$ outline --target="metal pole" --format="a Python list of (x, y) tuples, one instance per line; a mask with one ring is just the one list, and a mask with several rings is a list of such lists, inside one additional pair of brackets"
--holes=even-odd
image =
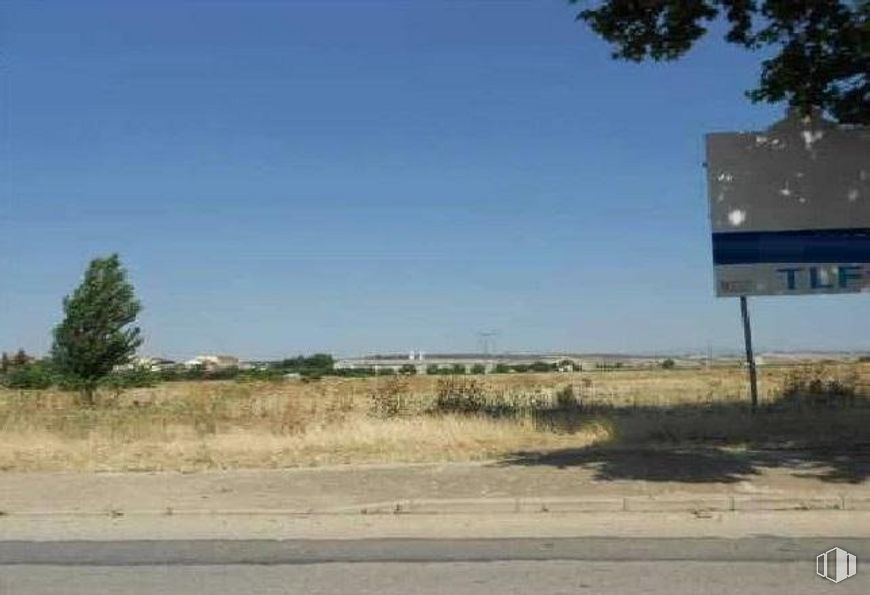
[(740, 301), (745, 343), (746, 359), (748, 364), (749, 374), (751, 401), (751, 408), (754, 413), (757, 409), (758, 401), (756, 367), (753, 353), (750, 318), (746, 296), (740, 296)]

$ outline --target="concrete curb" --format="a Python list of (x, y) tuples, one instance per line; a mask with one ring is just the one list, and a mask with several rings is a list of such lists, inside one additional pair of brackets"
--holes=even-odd
[(451, 515), (577, 513), (669, 513), (811, 511), (834, 510), (870, 511), (870, 496), (850, 496), (839, 494), (812, 494), (783, 497), (710, 494), (684, 497), (638, 496), (588, 498), (548, 497), (514, 498), (424, 499), (397, 500), (363, 504), (327, 509), (177, 509), (124, 510), (120, 508), (100, 511), (53, 510), (37, 511), (0, 511), (0, 524), (4, 517), (106, 517), (115, 518), (129, 516), (275, 516), (283, 517), (304, 516), (393, 515)]

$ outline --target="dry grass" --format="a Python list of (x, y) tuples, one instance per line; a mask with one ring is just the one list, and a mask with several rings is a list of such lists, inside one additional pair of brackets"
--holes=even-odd
[[(361, 379), (330, 379), (309, 383), (290, 381), (278, 383), (191, 382), (163, 384), (153, 388), (131, 390), (117, 397), (106, 393), (97, 407), (88, 410), (75, 406), (73, 395), (57, 391), (0, 391), (0, 470), (190, 470), (219, 468), (303, 466), (342, 463), (448, 461), (498, 458), (520, 451), (580, 448), (592, 445), (709, 442), (741, 446), (771, 443), (795, 446), (808, 438), (868, 442), (870, 411), (863, 396), (835, 403), (799, 398), (802, 391), (815, 379), (821, 392), (829, 394), (831, 386), (851, 386), (857, 394), (866, 394), (870, 384), (870, 364), (827, 367), (805, 372), (802, 381), (792, 369), (769, 368), (761, 370), (762, 416), (749, 415), (743, 369), (625, 371), (576, 374), (495, 375), (456, 383), (433, 377)], [(470, 401), (478, 404), (459, 413), (446, 413), (445, 404)], [(800, 389), (789, 399), (781, 398), (792, 386)]]
[(147, 471), (158, 470), (192, 471), (205, 469), (272, 468), (334, 464), (400, 462), (431, 462), (488, 459), (507, 452), (545, 447), (550, 448), (574, 447), (591, 444), (593, 435), (585, 433), (581, 436), (542, 434), (529, 424), (484, 419), (447, 416), (440, 418), (419, 418), (384, 421), (363, 418), (326, 428), (316, 427), (302, 434), (282, 435), (235, 428), (204, 437), (176, 426), (164, 439), (117, 440), (96, 431), (85, 439), (69, 439), (47, 432), (5, 432), (0, 435), (0, 469), (13, 470)]

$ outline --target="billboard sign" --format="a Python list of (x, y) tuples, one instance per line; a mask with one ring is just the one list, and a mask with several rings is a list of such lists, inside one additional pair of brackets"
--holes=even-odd
[(706, 139), (708, 187), (716, 293), (720, 297), (760, 295), (789, 295), (870, 292), (870, 128), (837, 125), (817, 117), (803, 118), (793, 111), (789, 117), (763, 132), (707, 134)]

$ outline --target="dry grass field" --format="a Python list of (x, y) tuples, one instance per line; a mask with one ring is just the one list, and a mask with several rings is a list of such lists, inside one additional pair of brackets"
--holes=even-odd
[(54, 470), (127, 471), (281, 467), (355, 463), (452, 461), (509, 458), (518, 452), (691, 444), (732, 448), (797, 447), (870, 443), (870, 363), (829, 365), (812, 368), (760, 368), (761, 409), (755, 416), (748, 411), (745, 372), (741, 369), (619, 371), (563, 374), (516, 374), (473, 377), (394, 377), (246, 383), (228, 381), (164, 383), (156, 387), (101, 394), (96, 408), (76, 406), (74, 394), (56, 391), (0, 391), (0, 470)]

